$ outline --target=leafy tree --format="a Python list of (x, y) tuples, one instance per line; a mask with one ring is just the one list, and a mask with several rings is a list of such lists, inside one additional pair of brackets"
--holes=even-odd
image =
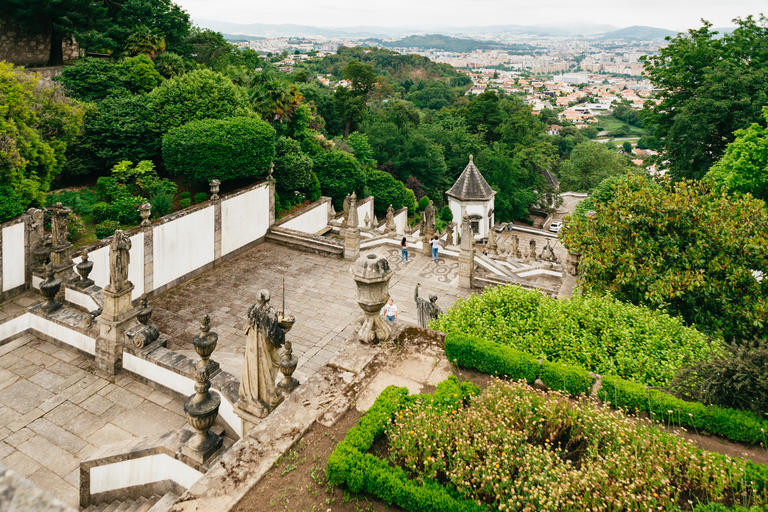
[(424, 108), (436, 111), (451, 105), (458, 99), (458, 95), (455, 89), (440, 81), (432, 81), (428, 83), (421, 81), (416, 90), (408, 94), (408, 99), (414, 103), (418, 108)]
[(64, 165), (67, 144), (71, 143), (80, 131), (85, 110), (77, 100), (67, 98), (59, 87), (42, 87), (39, 75), (26, 73), (10, 64), (0, 60), (0, 141), (0, 185), (12, 188), (24, 207), (34, 202), (43, 204), (45, 192), (49, 189), (50, 183)]
[(602, 294), (608, 291), (620, 300), (669, 312), (711, 335), (721, 335), (729, 342), (765, 337), (766, 331), (765, 317), (768, 312), (768, 280), (755, 278), (754, 271), (768, 273), (768, 216), (763, 202), (749, 197), (728, 198), (696, 182), (665, 183), (662, 187), (652, 185), (643, 177), (631, 177), (616, 186), (611, 201), (595, 204), (596, 215), (591, 218), (573, 218), (563, 231), (563, 242), (570, 252), (581, 254), (582, 286), (585, 292)]
[(370, 170), (366, 172), (366, 186), (374, 198), (374, 209), (376, 213), (382, 214), (386, 212), (390, 203), (396, 211), (405, 205), (407, 193), (405, 185), (401, 182), (392, 177), (389, 173), (377, 170)]
[(634, 109), (627, 105), (619, 105), (613, 108), (612, 115), (616, 118), (630, 125), (638, 127), (642, 127), (643, 125), (642, 119), (638, 110)]
[(249, 92), (250, 97), (254, 110), (260, 114), (262, 118), (271, 124), (277, 121), (289, 120), (293, 114), (303, 101), (303, 97), (296, 86), (283, 77), (268, 74), (264, 74), (259, 76), (254, 86)]
[(347, 142), (354, 152), (354, 154), (358, 161), (364, 166), (376, 167), (377, 163), (375, 159), (372, 156), (372, 149), (369, 143), (367, 136), (358, 132), (354, 132), (349, 135)]
[(282, 196), (294, 191), (308, 189), (312, 184), (312, 173), (313, 163), (312, 159), (303, 152), (298, 141), (285, 137), (280, 137), (276, 140), (275, 147), (274, 175), (278, 193)]
[(167, 79), (174, 78), (183, 74), (192, 69), (195, 64), (190, 61), (185, 61), (184, 58), (177, 54), (166, 51), (157, 56), (154, 61), (155, 68), (160, 75)]
[(589, 191), (607, 177), (624, 173), (629, 167), (625, 158), (600, 143), (589, 141), (578, 145), (572, 151), (569, 159), (561, 165), (560, 173), (561, 179), (561, 186), (562, 190)]
[(163, 77), (157, 72), (153, 63), (146, 54), (141, 54), (134, 57), (130, 57), (123, 60), (118, 66), (120, 77), (126, 89), (133, 93), (147, 93), (159, 85), (163, 81)]
[(481, 151), (477, 158), (477, 166), (493, 189), (497, 191), (495, 198), (495, 206), (496, 218), (501, 221), (509, 221), (524, 217), (528, 214), (529, 208), (537, 198), (538, 194), (535, 190), (538, 185), (543, 185), (543, 177), (535, 169), (523, 167), (520, 160), (516, 160), (508, 149), (505, 144), (497, 142)]
[(208, 182), (213, 179), (225, 180), (258, 176), (266, 174), (275, 156), (275, 131), (269, 124), (257, 118), (249, 117), (234, 117), (225, 119), (207, 119), (190, 122), (180, 127), (172, 129), (163, 137), (163, 158), (170, 173), (184, 176), (193, 181)]
[(443, 147), (431, 141), (419, 132), (414, 132), (406, 139), (402, 150), (395, 163), (401, 179), (410, 176), (415, 176), (421, 183), (429, 194), (435, 197), (442, 197), (442, 193), (450, 187), (450, 183), (446, 176), (447, 168), (443, 155)]
[[(724, 187), (733, 191), (743, 193), (748, 193), (764, 201), (768, 201), (768, 130), (755, 122), (749, 128), (737, 131), (734, 142), (728, 145), (722, 158), (708, 172), (705, 179), (710, 182), (716, 187)], [(763, 107), (763, 115), (768, 121), (768, 107)]]
[(469, 106), (462, 110), (462, 114), (465, 119), (470, 130), (476, 133), (484, 132), (485, 136), (488, 141), (497, 141), (500, 137), (497, 130), (504, 121), (504, 112), (499, 108), (500, 99), (494, 90), (487, 90), (479, 95)]
[(627, 141), (624, 141), (622, 145), (622, 148), (625, 153), (630, 154), (632, 151), (632, 146), (631, 142)]
[(60, 75), (53, 80), (61, 84), (70, 96), (79, 100), (91, 102), (100, 101), (111, 95), (124, 93), (126, 89), (121, 78), (120, 70), (114, 63), (107, 60), (87, 57), (77, 61), (74, 66), (65, 66)]
[(440, 219), (447, 223), (452, 221), (453, 219), (453, 214), (450, 208), (450, 206), (446, 205), (441, 209), (440, 214)]
[(235, 85), (222, 74), (210, 70), (200, 69), (164, 82), (149, 94), (150, 101), (148, 105), (149, 115), (157, 131), (163, 133), (171, 128), (180, 126), (192, 120), (209, 119), (221, 119), (231, 117), (254, 115), (244, 89)]
[(314, 156), (314, 172), (319, 180), (324, 195), (332, 197), (334, 205), (337, 210), (341, 209), (344, 197), (354, 191), (361, 198), (365, 182), (365, 176), (360, 164), (355, 157), (348, 153), (336, 150), (332, 150)]
[(644, 72), (661, 91), (661, 104), (647, 103), (644, 112), (646, 124), (653, 128), (655, 137), (663, 141), (665, 156), (670, 162), (670, 169), (675, 177), (700, 179), (723, 154), (728, 143), (733, 142), (735, 130), (746, 128), (753, 122), (762, 122), (761, 109), (768, 101), (768, 50), (761, 42), (767, 39), (766, 17), (761, 16), (758, 21), (751, 17), (736, 19), (737, 29), (720, 37), (707, 21), (701, 28), (677, 36), (655, 56), (647, 57)]
[(150, 99), (146, 96), (123, 95), (110, 97), (101, 102), (99, 108), (88, 112), (80, 136), (68, 147), (66, 164), (63, 173), (69, 176), (85, 174), (102, 174), (120, 161), (160, 160), (161, 139), (153, 129), (153, 123), (148, 108)]
[(336, 90), (334, 97), (338, 111), (343, 114), (345, 121), (344, 138), (346, 139), (352, 127), (353, 123), (357, 123), (361, 119), (368, 99), (371, 94), (378, 79), (372, 65), (362, 63), (356, 60), (351, 60), (341, 72), (343, 78), (351, 82), (351, 86), (349, 89), (339, 86)]
[(78, 31), (75, 35), (80, 47), (93, 51), (106, 52), (119, 59), (126, 50), (128, 54), (145, 53), (151, 56), (159, 53), (166, 49), (174, 53), (185, 54), (191, 49), (186, 41), (191, 25), (189, 14), (171, 0), (112, 0), (108, 2), (97, 2), (105, 12), (100, 23)]

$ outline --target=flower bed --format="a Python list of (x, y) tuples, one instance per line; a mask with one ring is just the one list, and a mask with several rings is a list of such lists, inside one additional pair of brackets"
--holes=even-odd
[(723, 348), (719, 341), (713, 342), (711, 347), (702, 333), (684, 326), (680, 320), (645, 308), (621, 303), (609, 297), (593, 297), (575, 296), (568, 300), (553, 299), (536, 292), (510, 285), (497, 287), (455, 302), (446, 314), (431, 323), (431, 328), (448, 333), (459, 333), (475, 335), (528, 353), (537, 358), (577, 364), (585, 369), (605, 375), (614, 375), (646, 385), (662, 386), (669, 384), (676, 370), (693, 362), (700, 361)]
[[(434, 395), (407, 396), (407, 389), (388, 387), (363, 419), (348, 434), (328, 460), (327, 476), (336, 485), (344, 484), (355, 492), (368, 492), (410, 511), (446, 510), (692, 510), (697, 503), (735, 503), (766, 504), (767, 467), (699, 450), (690, 443), (584, 399), (575, 404), (557, 393), (543, 394), (520, 384), (497, 381), (477, 397), (472, 385), (460, 384), (453, 377), (439, 385)], [(386, 434), (389, 445), (389, 459), (399, 465), (393, 466), (368, 452), (376, 439)]]

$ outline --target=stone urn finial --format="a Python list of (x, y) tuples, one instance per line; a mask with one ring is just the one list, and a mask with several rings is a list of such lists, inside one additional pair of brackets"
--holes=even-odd
[(221, 402), (221, 396), (217, 393), (209, 391), (211, 385), (209, 372), (205, 366), (198, 366), (195, 372), (195, 394), (188, 397), (183, 405), (189, 423), (196, 433), (182, 448), (182, 453), (197, 462), (202, 464), (212, 456), (222, 445), (222, 438), (210, 431), (216, 420)]
[(146, 294), (143, 294), (140, 300), (140, 308), (137, 313), (137, 318), (139, 322), (143, 325), (147, 325), (151, 317), (153, 311), (153, 307), (148, 305)]
[(357, 285), (357, 299), (359, 306), (363, 309), (365, 316), (363, 323), (358, 333), (359, 341), (371, 344), (387, 340), (391, 334), (391, 328), (379, 313), (389, 299), (389, 282), (394, 273), (385, 257), (374, 254), (368, 254), (357, 259), (351, 270), (354, 279)]
[(217, 179), (214, 179), (209, 182), (209, 185), (211, 194), (210, 201), (217, 201), (221, 199), (218, 194), (220, 187), (221, 182)]
[(284, 353), (283, 353), (280, 365), (280, 371), (284, 376), (280, 383), (276, 387), (285, 394), (289, 393), (295, 389), (299, 385), (299, 381), (291, 376), (296, 369), (298, 362), (298, 358), (292, 354), (292, 345), (290, 341), (286, 341), (284, 347)]
[(201, 320), (200, 332), (194, 337), (193, 342), (195, 350), (201, 359), (197, 366), (199, 368), (205, 367), (210, 374), (215, 374), (220, 365), (209, 358), (217, 346), (218, 334), (211, 331), (211, 321), (209, 315), (205, 314)]
[(141, 221), (140, 226), (144, 227), (152, 225), (150, 220), (152, 205), (148, 202), (144, 202), (139, 206), (139, 210), (140, 216), (142, 220)]
[(46, 279), (40, 283), (40, 291), (46, 301), (40, 308), (47, 313), (50, 313), (58, 309), (62, 306), (61, 302), (55, 300), (55, 297), (61, 286), (62, 280), (58, 278), (55, 278), (53, 266), (50, 263), (47, 268)]
[(87, 288), (95, 284), (93, 280), (88, 278), (89, 275), (93, 268), (94, 263), (88, 260), (88, 254), (87, 250), (83, 250), (81, 257), (81, 262), (76, 265), (76, 270), (80, 276), (80, 280), (76, 284), (77, 287), (83, 289)]

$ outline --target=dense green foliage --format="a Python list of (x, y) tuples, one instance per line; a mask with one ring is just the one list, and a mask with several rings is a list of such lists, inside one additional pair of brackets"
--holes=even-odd
[(431, 327), (449, 333), (460, 333), (476, 335), (548, 360), (581, 365), (590, 371), (615, 375), (649, 385), (664, 385), (670, 382), (676, 369), (707, 357), (712, 349), (719, 350), (719, 345), (714, 341), (711, 348), (702, 334), (693, 329), (685, 327), (680, 320), (642, 307), (624, 304), (609, 297), (591, 297), (577, 295), (568, 300), (553, 299), (536, 292), (509, 285), (486, 290), (481, 294), (457, 300), (446, 314), (433, 321)]
[(631, 165), (626, 158), (602, 144), (595, 142), (589, 141), (578, 145), (571, 151), (569, 159), (563, 162), (560, 167), (561, 189), (567, 191), (589, 192), (607, 178), (620, 175), (626, 173)]
[[(416, 483), (440, 482), (463, 498), (474, 500), (496, 510), (542, 511), (583, 510), (603, 507), (608, 499), (617, 510), (643, 511), (657, 507), (671, 511), (693, 493), (702, 502), (766, 503), (764, 466), (700, 450), (692, 443), (599, 405), (585, 398), (573, 402), (562, 396), (533, 391), (524, 384), (495, 381), (478, 396), (465, 398), (457, 383), (448, 380), (438, 386), (434, 399), (418, 400), (395, 412), (385, 430), (389, 446), (389, 458), (408, 471)], [(453, 400), (440, 400), (438, 396), (443, 387), (456, 389)]]
[(222, 74), (204, 69), (190, 72), (177, 78), (167, 80), (149, 94), (148, 114), (158, 132), (163, 133), (172, 128), (179, 127), (193, 120), (214, 119), (253, 115), (246, 92)]
[[(80, 131), (85, 110), (78, 101), (65, 97), (59, 87), (39, 87), (39, 75), (28, 74), (3, 61), (0, 64), (0, 162), (0, 185), (12, 188), (23, 211), (33, 203), (41, 204), (52, 180), (63, 167), (67, 145), (73, 141)], [(10, 205), (4, 209), (7, 213), (18, 211), (18, 207)]]
[[(717, 434), (737, 442), (758, 444), (765, 441), (768, 422), (759, 420), (754, 415), (731, 409), (694, 403), (689, 400), (682, 400), (662, 392), (647, 389), (643, 386), (614, 376), (603, 375), (598, 396), (604, 401), (635, 414), (642, 412), (651, 414), (666, 424), (688, 427)], [(542, 361), (541, 366), (532, 355), (476, 336), (461, 334), (449, 334), (445, 340), (446, 356), (459, 367), (499, 376), (513, 380), (523, 380), (530, 384), (537, 378), (541, 378), (550, 390), (566, 392), (573, 396), (588, 392), (595, 381), (583, 367)], [(764, 479), (768, 483), (768, 471)]]
[[(734, 141), (728, 145), (722, 158), (707, 173), (705, 180), (710, 183), (716, 188), (724, 187), (733, 192), (748, 193), (761, 200), (768, 201), (768, 129), (755, 122), (748, 128), (736, 132)], [(768, 123), (768, 107), (763, 107), (763, 118)]]
[(633, 177), (616, 184), (610, 201), (593, 205), (597, 215), (590, 219), (574, 217), (561, 235), (565, 245), (571, 253), (581, 254), (580, 269), (583, 290), (590, 293), (610, 293), (620, 300), (665, 311), (714, 336), (721, 335), (729, 342), (763, 337), (768, 327), (766, 323), (768, 280), (757, 281), (753, 271), (768, 273), (768, 215), (763, 202), (749, 197), (729, 197), (717, 193), (697, 182), (667, 183), (660, 187), (640, 178)]
[(332, 197), (335, 209), (340, 212), (345, 195), (355, 192), (360, 199), (363, 194), (363, 188), (365, 184), (365, 175), (359, 163), (351, 154), (336, 150), (316, 155), (314, 162), (314, 171), (320, 183), (323, 194)]
[(21, 198), (17, 193), (14, 188), (8, 185), (0, 185), (0, 222), (5, 222), (14, 218), (26, 212)]
[(734, 141), (734, 131), (748, 127), (755, 122), (762, 122), (761, 108), (768, 103), (768, 52), (759, 41), (764, 41), (768, 35), (766, 20), (763, 16), (756, 20), (750, 16), (745, 19), (736, 19), (737, 28), (732, 32), (720, 35), (706, 21), (701, 28), (682, 33), (661, 48), (658, 55), (648, 57), (645, 64), (645, 73), (656, 86), (662, 90), (660, 104), (648, 104), (644, 112), (646, 124), (653, 128), (655, 137), (661, 141), (672, 171), (677, 178), (701, 179), (709, 169), (723, 154), (728, 143)]
[(372, 170), (365, 173), (366, 188), (374, 198), (374, 211), (378, 214), (385, 214), (390, 204), (396, 211), (406, 205), (407, 191), (405, 185), (401, 182), (392, 177), (392, 175), (384, 171)]
[(183, 176), (193, 181), (208, 182), (213, 179), (225, 180), (260, 176), (266, 174), (275, 156), (274, 129), (267, 123), (257, 118), (245, 117), (233, 117), (225, 119), (207, 119), (190, 122), (182, 126), (170, 130), (163, 138), (163, 158), (170, 173)]
[(679, 397), (704, 403), (750, 411), (761, 417), (768, 417), (768, 375), (765, 371), (768, 366), (768, 347), (763, 340), (755, 343), (742, 346), (731, 345), (727, 346), (724, 354), (716, 356), (681, 370), (671, 384), (671, 388)]

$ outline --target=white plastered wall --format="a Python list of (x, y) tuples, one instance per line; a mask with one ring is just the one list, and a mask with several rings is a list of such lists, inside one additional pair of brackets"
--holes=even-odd
[(358, 226), (361, 228), (365, 227), (365, 219), (367, 214), (372, 221), (374, 216), (373, 205), (373, 201), (372, 199), (362, 204), (357, 205), (358, 217)]
[(280, 225), (280, 227), (293, 230), (311, 234), (315, 234), (327, 227), (331, 204), (330, 201), (317, 205), (310, 210)]
[(25, 225), (23, 222), (2, 228), (2, 291), (7, 291), (25, 284)]
[[(221, 231), (222, 255), (227, 254), (264, 236), (269, 228), (269, 185), (264, 186), (222, 201), (221, 208)], [(325, 221), (327, 224), (327, 213)]]
[[(135, 286), (132, 292), (132, 299), (138, 299), (144, 292), (144, 233), (140, 232), (130, 237), (131, 244), (131, 248), (129, 252), (130, 260), (128, 276), (129, 281)], [(88, 259), (94, 263), (92, 272), (89, 274), (89, 278), (93, 280), (98, 287), (105, 288), (109, 283), (109, 256), (110, 246), (106, 245), (88, 254)], [(74, 260), (75, 264), (80, 263), (83, 259), (79, 257)]]
[(214, 207), (210, 206), (201, 210), (156, 227), (153, 233), (153, 258), (154, 266), (153, 284), (156, 289), (205, 265), (212, 262), (214, 258)]
[(396, 233), (399, 235), (404, 235), (407, 225), (408, 215), (408, 209), (406, 208), (398, 214), (394, 216), (394, 220), (396, 227)]
[(90, 471), (90, 492), (93, 494), (167, 480), (172, 480), (188, 490), (203, 474), (180, 461), (165, 454), (156, 454), (145, 457), (92, 467)]

